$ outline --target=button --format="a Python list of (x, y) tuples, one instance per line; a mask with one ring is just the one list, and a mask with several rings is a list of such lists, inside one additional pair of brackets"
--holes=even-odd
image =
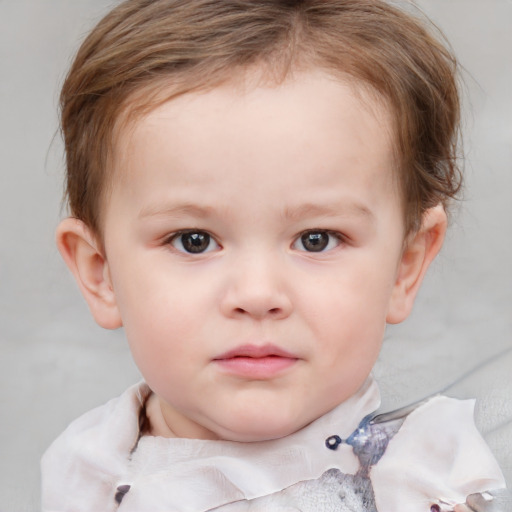
[(115, 495), (115, 499), (116, 503), (121, 504), (122, 501), (124, 497), (128, 492), (130, 490), (131, 486), (127, 484), (123, 485), (121, 485), (117, 487), (117, 491)]
[(328, 437), (325, 442), (326, 447), (331, 450), (337, 450), (338, 446), (343, 442), (341, 438), (337, 435), (333, 435), (333, 436)]

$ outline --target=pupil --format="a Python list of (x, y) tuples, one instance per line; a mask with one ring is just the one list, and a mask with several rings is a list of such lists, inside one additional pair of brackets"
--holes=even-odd
[(303, 245), (306, 250), (313, 252), (318, 252), (322, 251), (326, 248), (328, 244), (329, 238), (328, 234), (321, 232), (316, 232), (312, 233), (307, 233), (302, 235), (301, 240)]
[(182, 242), (183, 246), (187, 252), (194, 253), (199, 253), (203, 252), (208, 248), (210, 240), (210, 236), (205, 233), (189, 233), (182, 235)]

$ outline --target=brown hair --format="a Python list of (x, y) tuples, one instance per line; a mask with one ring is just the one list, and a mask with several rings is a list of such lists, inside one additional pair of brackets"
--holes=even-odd
[(66, 79), (61, 94), (61, 124), (67, 160), (67, 196), (72, 215), (82, 220), (97, 233), (101, 233), (101, 208), (112, 181), (110, 167), (116, 124), (123, 114), (138, 115), (179, 94), (218, 85), (251, 66), (262, 66), (278, 82), (297, 66), (317, 67), (340, 76), (347, 76), (377, 92), (390, 108), (394, 121), (398, 174), (403, 196), (406, 232), (418, 228), (423, 211), (455, 196), (460, 187), (461, 177), (457, 164), (459, 109), (455, 59), (440, 41), (416, 18), (379, 0), (128, 0), (112, 10), (94, 29), (82, 44)]

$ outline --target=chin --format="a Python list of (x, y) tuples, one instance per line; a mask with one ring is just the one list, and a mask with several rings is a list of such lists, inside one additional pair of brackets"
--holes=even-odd
[(290, 419), (278, 418), (274, 417), (270, 418), (264, 414), (258, 417), (245, 418), (242, 420), (238, 419), (227, 425), (223, 425), (222, 431), (217, 432), (221, 439), (239, 442), (257, 442), (273, 440), (285, 437), (299, 430), (310, 422), (302, 422), (294, 421)]

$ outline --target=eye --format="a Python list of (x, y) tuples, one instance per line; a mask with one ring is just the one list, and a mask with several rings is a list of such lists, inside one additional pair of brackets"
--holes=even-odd
[(293, 243), (293, 248), (298, 250), (310, 252), (323, 252), (331, 250), (340, 245), (341, 241), (341, 235), (331, 232), (323, 230), (313, 230), (302, 233), (298, 239)]
[(176, 249), (181, 252), (193, 254), (199, 254), (209, 252), (219, 248), (218, 243), (207, 232), (201, 231), (181, 231), (172, 236), (169, 242)]

